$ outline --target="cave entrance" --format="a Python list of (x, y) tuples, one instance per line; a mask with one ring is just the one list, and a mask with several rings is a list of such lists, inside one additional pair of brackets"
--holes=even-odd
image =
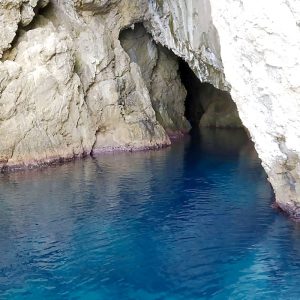
[(241, 121), (238, 115), (237, 108), (230, 95), (228, 92), (217, 89), (212, 84), (205, 82), (201, 82), (186, 62), (180, 58), (178, 58), (179, 64), (179, 71), (182, 82), (187, 92), (187, 95), (185, 101), (185, 116), (190, 123), (193, 129), (198, 129), (202, 127), (217, 128), (243, 128)]
[(185, 117), (190, 123), (193, 129), (198, 128), (199, 124), (201, 118), (204, 113), (204, 109), (199, 98), (203, 85), (199, 79), (191, 69), (187, 63), (182, 59), (178, 58), (179, 64), (179, 71), (182, 82), (187, 92), (185, 103)]
[(235, 103), (233, 102), (229, 93), (218, 89), (206, 82), (201, 82), (187, 63), (182, 59), (177, 56), (170, 50), (155, 42), (152, 37), (146, 30), (143, 24), (139, 23), (131, 27), (123, 30), (119, 35), (119, 39), (123, 48), (127, 53), (131, 61), (139, 66), (145, 85), (149, 92), (153, 108), (154, 108), (158, 122), (162, 125), (170, 136), (173, 134), (189, 132), (191, 128), (196, 129), (200, 127), (221, 128), (242, 128), (242, 124), (239, 117)]

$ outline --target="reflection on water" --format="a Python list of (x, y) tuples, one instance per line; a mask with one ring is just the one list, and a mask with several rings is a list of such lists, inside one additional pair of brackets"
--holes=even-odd
[(94, 159), (88, 159), (42, 170), (2, 175), (0, 179), (0, 299), (198, 299), (202, 298), (217, 299), (297, 299), (300, 292), (300, 239), (298, 226), (270, 209), (273, 194), (251, 144), (242, 130), (213, 130), (205, 129), (197, 136), (178, 142), (170, 148), (157, 151), (130, 153), (104, 154)]

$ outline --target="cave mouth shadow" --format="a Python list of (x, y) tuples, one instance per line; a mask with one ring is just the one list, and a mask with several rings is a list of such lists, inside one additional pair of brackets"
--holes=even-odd
[(207, 82), (201, 82), (194, 72), (190, 67), (186, 61), (178, 57), (179, 71), (182, 83), (187, 91), (187, 95), (185, 101), (185, 116), (192, 126), (192, 131), (196, 131), (200, 128), (209, 128), (232, 129), (244, 129), (241, 121), (239, 117), (236, 105), (232, 99), (230, 93), (219, 89)]
[[(159, 65), (163, 65), (162, 70), (166, 70), (165, 63), (170, 59), (170, 64), (173, 68), (168, 75), (176, 73), (178, 78), (172, 82), (168, 82), (169, 86), (163, 88), (159, 96), (151, 100), (158, 120), (165, 129), (164, 125), (168, 123), (161, 112), (165, 109), (169, 111), (165, 114), (173, 118), (172, 122), (176, 124), (177, 128), (183, 128), (183, 122), (175, 119), (186, 119), (190, 133), (199, 131), (199, 128), (244, 128), (238, 115), (237, 108), (229, 93), (216, 88), (211, 84), (207, 82), (202, 82), (197, 76), (188, 63), (169, 49), (154, 41), (153, 37), (146, 29), (143, 23), (135, 23), (135, 24), (120, 31), (119, 38), (122, 47), (129, 56), (131, 61), (139, 65), (144, 80), (151, 96), (152, 82), (156, 80), (152, 75), (157, 70)], [(173, 87), (180, 84), (184, 93), (177, 93), (170, 94), (169, 90), (173, 89), (178, 92), (179, 90)], [(175, 112), (174, 105), (182, 106), (179, 111)], [(156, 74), (156, 78), (160, 76), (162, 74)], [(169, 99), (163, 99), (164, 95)], [(156, 60), (154, 64), (151, 59)], [(178, 96), (177, 100), (173, 99)], [(148, 71), (152, 68), (151, 72)]]
[(199, 128), (199, 123), (201, 118), (204, 113), (204, 109), (199, 100), (199, 95), (203, 89), (203, 85), (206, 83), (202, 83), (189, 66), (188, 63), (179, 57), (178, 56), (179, 68), (179, 72), (181, 80), (187, 92), (186, 98), (184, 103), (185, 105), (185, 117), (189, 122), (192, 128), (191, 131), (193, 132), (197, 132)]

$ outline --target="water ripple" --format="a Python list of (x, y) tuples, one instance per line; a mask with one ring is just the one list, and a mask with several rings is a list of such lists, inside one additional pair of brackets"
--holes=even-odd
[(177, 143), (171, 148), (155, 151), (132, 153), (104, 154), (95, 159), (89, 159), (39, 171), (1, 175), (0, 182), (0, 299), (140, 299), (144, 300), (161, 299), (298, 299), (300, 294), (300, 228), (270, 208), (273, 194), (251, 144), (244, 133), (240, 131), (204, 130), (198, 138)]

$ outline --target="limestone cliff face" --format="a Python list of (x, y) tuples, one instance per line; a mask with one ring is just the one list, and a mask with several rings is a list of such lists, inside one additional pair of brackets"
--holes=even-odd
[(133, 29), (128, 29), (123, 31), (120, 36), (120, 40), (123, 47), (130, 57), (132, 63), (137, 64), (141, 71), (143, 79), (149, 91), (152, 105), (156, 114), (156, 118), (170, 136), (177, 135), (181, 133), (186, 133), (191, 129), (190, 125), (184, 116), (185, 112), (185, 100), (187, 93), (180, 79), (178, 58), (169, 50), (159, 45), (157, 46), (150, 35), (141, 24), (136, 24)]
[[(249, 132), (275, 191), (277, 203), (295, 217), (300, 216), (300, 168), (299, 164), (300, 144), (300, 83), (299, 79), (300, 67), (300, 7), (297, 0), (279, 1), (225, 0), (63, 0), (2, 0), (0, 6), (0, 168), (34, 165), (59, 159), (66, 159), (105, 150), (151, 148), (170, 144), (168, 133), (189, 128), (184, 115), (183, 100), (186, 95), (178, 76), (178, 64), (175, 55), (185, 60), (202, 82), (207, 82), (224, 91), (229, 91), (237, 106), (240, 118)], [(142, 22), (151, 36), (148, 44), (150, 48), (146, 51), (156, 59), (137, 63), (122, 45), (119, 39), (121, 31)], [(152, 38), (161, 46), (153, 46)], [(166, 87), (172, 83), (172, 90)], [(149, 63), (146, 69), (144, 63)]]
[(296, 218), (300, 218), (300, 162), (299, 158), (300, 150), (300, 61), (299, 57), (300, 49), (300, 4), (298, 0), (276, 1), (226, 1), (222, 4), (216, 0), (212, 0), (212, 16), (220, 38), (222, 59), (226, 76), (232, 87), (231, 94), (237, 105), (241, 119), (249, 131), (261, 160), (276, 194), (276, 198), (278, 205)]
[(48, 4), (48, 0), (2, 0), (0, 4), (0, 31), (1, 35), (0, 46), (0, 59), (2, 56), (4, 51), (10, 48), (13, 41), (16, 35), (16, 33), (19, 27), (23, 27), (29, 25), (33, 18), (35, 14), (34, 10), (42, 8)]
[[(229, 88), (233, 99), (236, 103), (241, 120), (249, 132), (276, 194), (276, 201), (280, 207), (296, 218), (300, 218), (300, 136), (299, 132), (300, 124), (300, 64), (299, 54), (300, 50), (300, 2), (295, 0), (281, 1), (259, 1), (243, 0), (235, 1), (231, 0), (221, 1), (216, 0), (188, 1), (183, 0), (171, 1), (157, 1), (152, 1), (151, 9), (154, 16), (151, 21), (154, 35), (161, 42), (171, 48), (188, 62), (198, 76), (220, 88)], [(225, 83), (223, 75), (227, 78)]]
[[(157, 120), (146, 85), (142, 77), (140, 68), (136, 64), (132, 64), (129, 57), (120, 44), (118, 37), (121, 29), (143, 19), (147, 9), (147, 3), (140, 5), (138, 1), (50, 1), (47, 7), (36, 15), (30, 25), (25, 28), (22, 24), (22, 8), (25, 4), (16, 5), (14, 0), (2, 7), (1, 21), (8, 25), (0, 30), (12, 32), (2, 46), (2, 51), (6, 51), (0, 63), (1, 80), (0, 85), (0, 168), (8, 168), (26, 165), (34, 165), (59, 159), (66, 159), (104, 150), (150, 148), (170, 144), (169, 137)], [(14, 38), (13, 47), (9, 47)], [(9, 22), (10, 17), (16, 22)]]
[(209, 0), (149, 0), (149, 10), (151, 15), (148, 27), (154, 37), (155, 40), (171, 49), (177, 55), (186, 60), (202, 82), (210, 82), (216, 87), (222, 89), (229, 88), (225, 80), (220, 52), (220, 45), (217, 31), (213, 23), (210, 4)]

